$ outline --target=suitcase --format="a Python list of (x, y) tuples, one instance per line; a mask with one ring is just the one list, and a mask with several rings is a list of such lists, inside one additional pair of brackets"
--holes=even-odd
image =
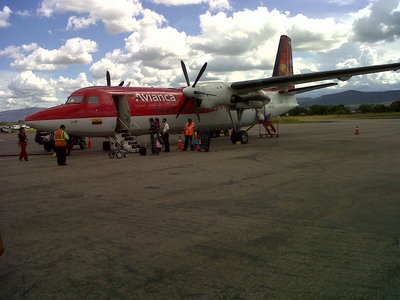
[(146, 147), (140, 147), (139, 150), (140, 155), (146, 155), (147, 150)]

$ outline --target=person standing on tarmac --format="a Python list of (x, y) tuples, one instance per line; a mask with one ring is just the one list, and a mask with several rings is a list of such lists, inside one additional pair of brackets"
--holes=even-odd
[(20, 154), (19, 159), (21, 162), (24, 158), (25, 161), (28, 161), (28, 156), (26, 148), (27, 148), (27, 138), (24, 126), (19, 129), (18, 138), (18, 143), (20, 146), (21, 151)]
[(150, 125), (149, 132), (150, 132), (151, 146), (152, 153), (153, 155), (157, 155), (159, 154), (159, 150), (156, 146), (156, 140), (159, 133), (159, 131), (153, 118), (150, 118), (149, 121)]
[(55, 149), (57, 157), (57, 161), (58, 165), (66, 165), (66, 151), (68, 143), (69, 137), (67, 133), (65, 131), (65, 126), (61, 125), (59, 129), (54, 132), (54, 137)]
[(162, 123), (162, 137), (165, 149), (164, 152), (170, 152), (169, 141), (169, 125), (166, 118), (163, 118)]
[(194, 122), (189, 118), (187, 123), (186, 123), (184, 128), (185, 132), (185, 141), (183, 151), (187, 151), (188, 146), (190, 145), (191, 149), (192, 150), (193, 150), (192, 145), (192, 138), (196, 127)]

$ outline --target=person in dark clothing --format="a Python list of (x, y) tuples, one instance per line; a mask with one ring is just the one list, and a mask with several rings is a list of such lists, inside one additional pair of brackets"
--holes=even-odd
[(19, 160), (21, 161), (23, 160), (28, 161), (28, 156), (26, 148), (27, 148), (27, 138), (24, 127), (22, 127), (19, 129), (18, 138), (18, 143), (20, 147), (21, 151), (19, 156)]
[(150, 118), (149, 121), (150, 125), (149, 132), (150, 132), (151, 146), (152, 154), (158, 155), (159, 154), (159, 150), (156, 146), (156, 141), (158, 134), (159, 136), (159, 131), (153, 118)]
[(156, 117), (154, 120), (156, 128), (157, 128), (158, 133), (160, 133), (160, 126), (161, 126), (159, 118)]
[(57, 161), (58, 165), (62, 165), (60, 166), (66, 165), (66, 150), (69, 138), (68, 134), (65, 131), (65, 126), (61, 125), (59, 129), (56, 131), (54, 133), (55, 150), (57, 155)]
[(162, 123), (162, 133), (161, 131), (164, 146), (165, 148), (164, 152), (170, 152), (169, 139), (169, 125), (166, 118), (163, 118)]

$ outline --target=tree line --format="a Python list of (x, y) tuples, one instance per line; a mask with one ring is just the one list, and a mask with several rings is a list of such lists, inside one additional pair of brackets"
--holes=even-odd
[(314, 105), (307, 107), (297, 107), (289, 111), (288, 114), (290, 116), (315, 115), (351, 114), (356, 113), (377, 113), (396, 112), (400, 112), (400, 101), (394, 101), (390, 105), (378, 104), (362, 104), (355, 108), (348, 107), (344, 105)]

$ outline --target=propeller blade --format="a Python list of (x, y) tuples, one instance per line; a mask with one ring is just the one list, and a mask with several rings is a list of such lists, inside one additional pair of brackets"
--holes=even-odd
[(181, 107), (179, 108), (178, 113), (176, 117), (177, 119), (182, 112), (191, 98), (187, 97), (184, 101)]
[(106, 74), (106, 78), (107, 86), (111, 86), (111, 79), (109, 71), (107, 69)]
[(192, 98), (192, 103), (194, 107), (195, 112), (198, 120), (200, 123), (200, 116), (198, 108), (198, 99)]
[(123, 86), (124, 85), (124, 81), (121, 81), (119, 85), (119, 86)]
[(198, 75), (197, 76), (197, 77), (192, 87), (194, 88), (197, 83), (204, 72), (207, 66), (207, 61), (202, 67)]
[(190, 86), (190, 83), (186, 67), (183, 61), (181, 59), (181, 65), (184, 75), (184, 76), (186, 80), (187, 86)]

